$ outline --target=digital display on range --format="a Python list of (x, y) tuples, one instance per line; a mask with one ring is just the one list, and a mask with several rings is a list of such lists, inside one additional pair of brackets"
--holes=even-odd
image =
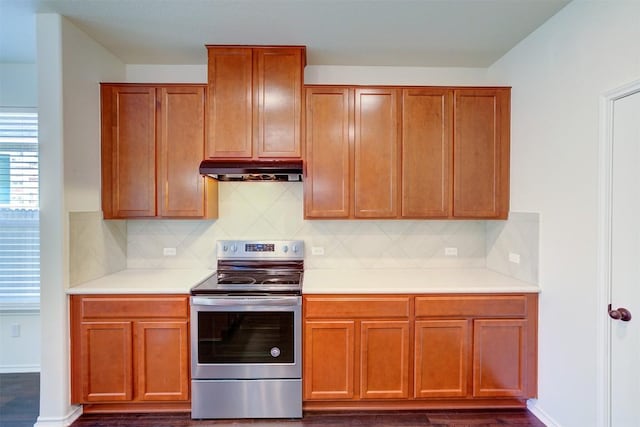
[(259, 243), (257, 244), (245, 244), (245, 252), (275, 252), (275, 245), (273, 244), (263, 244)]

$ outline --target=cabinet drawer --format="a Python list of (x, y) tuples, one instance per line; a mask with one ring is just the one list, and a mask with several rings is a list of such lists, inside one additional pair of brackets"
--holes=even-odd
[(148, 296), (74, 296), (80, 299), (80, 314), (83, 319), (91, 318), (187, 318), (189, 313), (188, 300), (188, 296), (165, 296)]
[(409, 296), (362, 297), (344, 296), (328, 296), (318, 297), (315, 296), (311, 297), (305, 297), (304, 301), (305, 319), (321, 318), (323, 319), (342, 318), (408, 318), (410, 310)]
[(527, 315), (527, 297), (524, 295), (494, 295), (470, 296), (449, 295), (445, 296), (428, 296), (416, 297), (415, 304), (415, 313), (416, 317), (523, 317)]

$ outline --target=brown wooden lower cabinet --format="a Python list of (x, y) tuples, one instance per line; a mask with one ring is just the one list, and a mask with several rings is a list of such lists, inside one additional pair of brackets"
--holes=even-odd
[(355, 320), (345, 321), (312, 321), (306, 322), (303, 342), (305, 346), (304, 369), (304, 392), (305, 398), (326, 400), (335, 399), (350, 399), (354, 397), (355, 335)]
[(361, 322), (360, 347), (360, 395), (365, 399), (372, 399), (395, 398), (400, 399), (409, 397), (409, 353), (410, 345), (408, 321), (365, 320)]
[(184, 411), (190, 410), (189, 380), (188, 295), (73, 295), (70, 300), (71, 308), (71, 367), (72, 403), (84, 404), (83, 412), (104, 412), (169, 410)]
[(474, 321), (473, 396), (484, 397), (505, 396), (524, 397), (528, 394), (526, 388), (527, 384), (526, 371), (528, 362), (525, 357), (526, 343), (527, 321), (523, 319), (479, 319)]
[(470, 350), (470, 321), (462, 319), (460, 320), (419, 320), (415, 321), (414, 390), (414, 397), (419, 398), (465, 397), (468, 393), (468, 385)]
[(305, 295), (303, 305), (305, 315), (304, 328), (304, 409), (311, 410), (354, 409), (484, 408), (526, 407), (526, 400), (537, 396), (537, 294), (435, 294), (431, 295)]

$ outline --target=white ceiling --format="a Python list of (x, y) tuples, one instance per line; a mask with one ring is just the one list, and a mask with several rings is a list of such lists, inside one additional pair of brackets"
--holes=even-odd
[(0, 0), (0, 62), (27, 63), (35, 61), (35, 13), (55, 12), (64, 16), (121, 59), (128, 64), (206, 64), (205, 44), (272, 44), (307, 45), (308, 65), (355, 65), (485, 67), (490, 65), (567, 4), (571, 0)]

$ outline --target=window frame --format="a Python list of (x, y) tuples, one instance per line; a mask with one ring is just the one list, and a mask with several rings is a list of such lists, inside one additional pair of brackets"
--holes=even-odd
[[(24, 209), (34, 212), (31, 216), (35, 215), (37, 218), (37, 245), (38, 249), (37, 262), (37, 290), (34, 291), (34, 287), (30, 287), (23, 292), (17, 292), (12, 295), (8, 292), (4, 292), (6, 287), (0, 286), (0, 313), (40, 311), (40, 289), (41, 285), (40, 268), (41, 260), (39, 251), (40, 241), (40, 224), (39, 220), (40, 202), (40, 178), (39, 159), (40, 155), (39, 151), (39, 138), (38, 129), (36, 129), (36, 161), (38, 164), (36, 176), (37, 189), (34, 191), (38, 194), (36, 198), (37, 202), (35, 207), (25, 205)], [(34, 107), (8, 107), (4, 106), (0, 108), (0, 115), (11, 113), (27, 113), (36, 115), (36, 120), (39, 120), (38, 109)], [(10, 201), (8, 205), (4, 204), (0, 208), (9, 210), (22, 208), (20, 205), (12, 207)], [(24, 220), (29, 222), (29, 218), (25, 216)]]

